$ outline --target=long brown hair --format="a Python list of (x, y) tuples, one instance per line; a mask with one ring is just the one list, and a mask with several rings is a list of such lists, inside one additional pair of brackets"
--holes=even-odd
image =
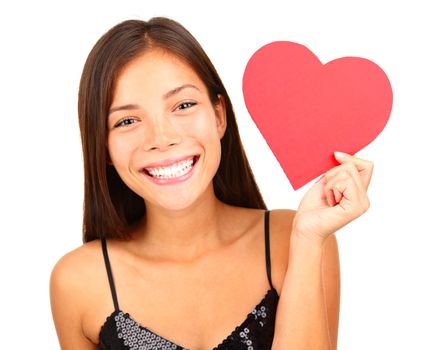
[(227, 119), (227, 127), (221, 142), (222, 151), (220, 164), (213, 180), (214, 192), (218, 199), (228, 204), (245, 207), (267, 209), (255, 180), (242, 145), (231, 101), (220, 78), (210, 60), (194, 37), (180, 24), (168, 18), (156, 17), (148, 21), (134, 20), (127, 20), (113, 27), (99, 39), (89, 54), (84, 67), (80, 83), (78, 105), (79, 121), (83, 151), (85, 188), (84, 193), (83, 242), (87, 242), (102, 237), (124, 239), (128, 238), (127, 229), (145, 215), (144, 199), (129, 189), (120, 178), (114, 167), (108, 164), (108, 152), (106, 147), (108, 111), (111, 105), (117, 76), (127, 63), (151, 48), (161, 48), (184, 60), (197, 74), (207, 87), (212, 104), (220, 103), (218, 94), (222, 95), (225, 103)]

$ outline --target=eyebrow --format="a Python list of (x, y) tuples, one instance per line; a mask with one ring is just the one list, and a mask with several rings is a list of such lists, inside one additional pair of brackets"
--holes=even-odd
[(135, 110), (140, 108), (140, 106), (136, 104), (125, 104), (127, 105), (117, 106), (119, 107), (114, 107), (109, 110), (109, 115), (115, 112), (123, 110)]
[(184, 85), (177, 87), (171, 90), (170, 91), (163, 95), (163, 99), (167, 99), (183, 90), (187, 88), (192, 88), (197, 90), (200, 91), (200, 89), (194, 85), (192, 84), (184, 84)]
[[(175, 88), (169, 91), (165, 94), (163, 96), (163, 100), (167, 99), (173, 96), (183, 90), (187, 88), (192, 88), (197, 90), (200, 91), (200, 89), (194, 85), (192, 84), (185, 84), (183, 85)], [(109, 115), (115, 112), (123, 110), (133, 110), (140, 109), (140, 106), (137, 104), (125, 104), (127, 105), (123, 105), (116, 107), (114, 107), (109, 110)]]

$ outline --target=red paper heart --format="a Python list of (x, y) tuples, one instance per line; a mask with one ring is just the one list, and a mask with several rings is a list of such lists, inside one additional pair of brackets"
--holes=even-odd
[(296, 190), (338, 164), (333, 155), (334, 150), (354, 154), (374, 140), (381, 133), (387, 122), (391, 113), (393, 95), (389, 80), (381, 68), (367, 59), (355, 57), (345, 57), (333, 60), (324, 65), (320, 61), (311, 51), (304, 46), (293, 42), (281, 41), (268, 44), (259, 49), (251, 58), (246, 67), (243, 79), (243, 92), (248, 111), (276, 157), (293, 187)]

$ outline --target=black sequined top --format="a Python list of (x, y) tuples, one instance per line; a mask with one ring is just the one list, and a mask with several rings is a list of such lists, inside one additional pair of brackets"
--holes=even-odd
[[(276, 312), (279, 296), (272, 284), (271, 276), (270, 257), (269, 230), (269, 210), (265, 211), (265, 250), (267, 277), (271, 287), (258, 305), (256, 305), (243, 322), (238, 326), (217, 346), (212, 350), (267, 350), (271, 349), (274, 333), (274, 328)], [(119, 307), (108, 255), (106, 240), (102, 239), (102, 248), (114, 305), (115, 309), (110, 316), (108, 316), (100, 332), (100, 350), (188, 350), (183, 347), (173, 342), (158, 335), (147, 328), (139, 324), (127, 313), (122, 312)]]

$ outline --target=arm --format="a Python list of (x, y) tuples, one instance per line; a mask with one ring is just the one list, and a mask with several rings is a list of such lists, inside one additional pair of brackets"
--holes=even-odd
[(288, 270), (284, 281), (277, 311), (275, 334), (272, 349), (276, 350), (291, 349), (336, 349), (338, 329), (340, 285), (340, 277), (338, 251), (335, 235), (329, 236), (323, 245), (316, 245), (306, 240), (298, 238), (296, 234), (292, 233), (291, 237)]
[(335, 157), (342, 164), (333, 168), (314, 184), (304, 196), (294, 217), (291, 233), (289, 253), (289, 264), (279, 301), (273, 345), (273, 350), (326, 350), (336, 349), (338, 326), (340, 277), (337, 246), (334, 233), (369, 209), (369, 199), (366, 192), (372, 175), (373, 166), (371, 162), (346, 154), (336, 153)]
[(82, 308), (79, 303), (81, 291), (79, 280), (79, 275), (76, 271), (76, 265), (73, 261), (73, 259), (69, 254), (60, 259), (54, 268), (51, 274), (50, 285), (50, 294), (52, 314), (56, 329), (61, 349), (64, 350), (73, 350), (77, 349), (84, 350), (94, 350), (98, 347), (90, 341), (83, 333), (81, 321), (81, 312)]

